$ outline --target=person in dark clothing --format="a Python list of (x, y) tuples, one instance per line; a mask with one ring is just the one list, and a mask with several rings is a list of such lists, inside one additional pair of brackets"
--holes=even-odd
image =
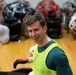
[(32, 73), (31, 71), (29, 75), (73, 75), (71, 68), (69, 64), (69, 62), (67, 56), (66, 56), (64, 51), (63, 50), (56, 41), (55, 41), (48, 37), (48, 35), (46, 33), (47, 29), (46, 22), (44, 17), (41, 13), (37, 12), (33, 15), (31, 15), (27, 17), (26, 22), (27, 27), (30, 38), (34, 39), (33, 40), (36, 44), (34, 51), (33, 58), (33, 67), (32, 71), (33, 69)]
[[(47, 32), (47, 25), (45, 19), (43, 15), (37, 11), (32, 15), (29, 15), (26, 19), (25, 23), (27, 27), (29, 36), (36, 44), (34, 48), (34, 52), (31, 61), (32, 59), (33, 61), (33, 66), (32, 71), (28, 74), (31, 75), (73, 75), (73, 73), (71, 67), (70, 67), (68, 59), (64, 51), (57, 42), (49, 37), (48, 36), (46, 32)], [(17, 60), (14, 62), (14, 66), (16, 67), (17, 63), (21, 60)], [(31, 59), (29, 59), (21, 61), (24, 63), (25, 62), (29, 62), (30, 60)]]

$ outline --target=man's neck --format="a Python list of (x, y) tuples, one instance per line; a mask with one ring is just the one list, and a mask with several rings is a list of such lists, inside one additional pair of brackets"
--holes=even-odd
[(43, 47), (44, 46), (50, 41), (51, 41), (51, 37), (50, 39), (47, 35), (46, 38), (44, 38), (43, 42), (40, 44), (38, 44), (39, 47)]

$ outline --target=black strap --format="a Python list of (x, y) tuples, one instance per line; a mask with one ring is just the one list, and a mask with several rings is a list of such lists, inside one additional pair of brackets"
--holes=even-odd
[(0, 75), (28, 75), (23, 73), (17, 72), (0, 72)]

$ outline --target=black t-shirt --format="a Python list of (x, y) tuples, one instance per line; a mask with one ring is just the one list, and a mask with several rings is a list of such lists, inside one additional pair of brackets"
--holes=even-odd
[[(47, 57), (46, 62), (46, 66), (50, 69), (57, 71), (58, 75), (73, 75), (72, 72), (72, 71), (69, 64), (67, 57), (65, 54), (65, 52), (60, 48), (56, 46), (57, 47), (55, 47), (51, 50), (50, 51)], [(38, 51), (41, 52), (45, 50), (48, 46), (56, 42), (52, 40), (44, 46), (42, 47), (38, 47)]]

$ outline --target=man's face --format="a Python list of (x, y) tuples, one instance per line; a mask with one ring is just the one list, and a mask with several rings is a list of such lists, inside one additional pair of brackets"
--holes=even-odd
[(36, 21), (36, 22), (32, 24), (29, 26), (27, 26), (29, 35), (31, 39), (32, 38), (33, 39), (35, 43), (40, 44), (44, 41), (45, 36), (47, 27), (46, 28), (46, 24), (44, 27), (41, 27), (39, 21)]

